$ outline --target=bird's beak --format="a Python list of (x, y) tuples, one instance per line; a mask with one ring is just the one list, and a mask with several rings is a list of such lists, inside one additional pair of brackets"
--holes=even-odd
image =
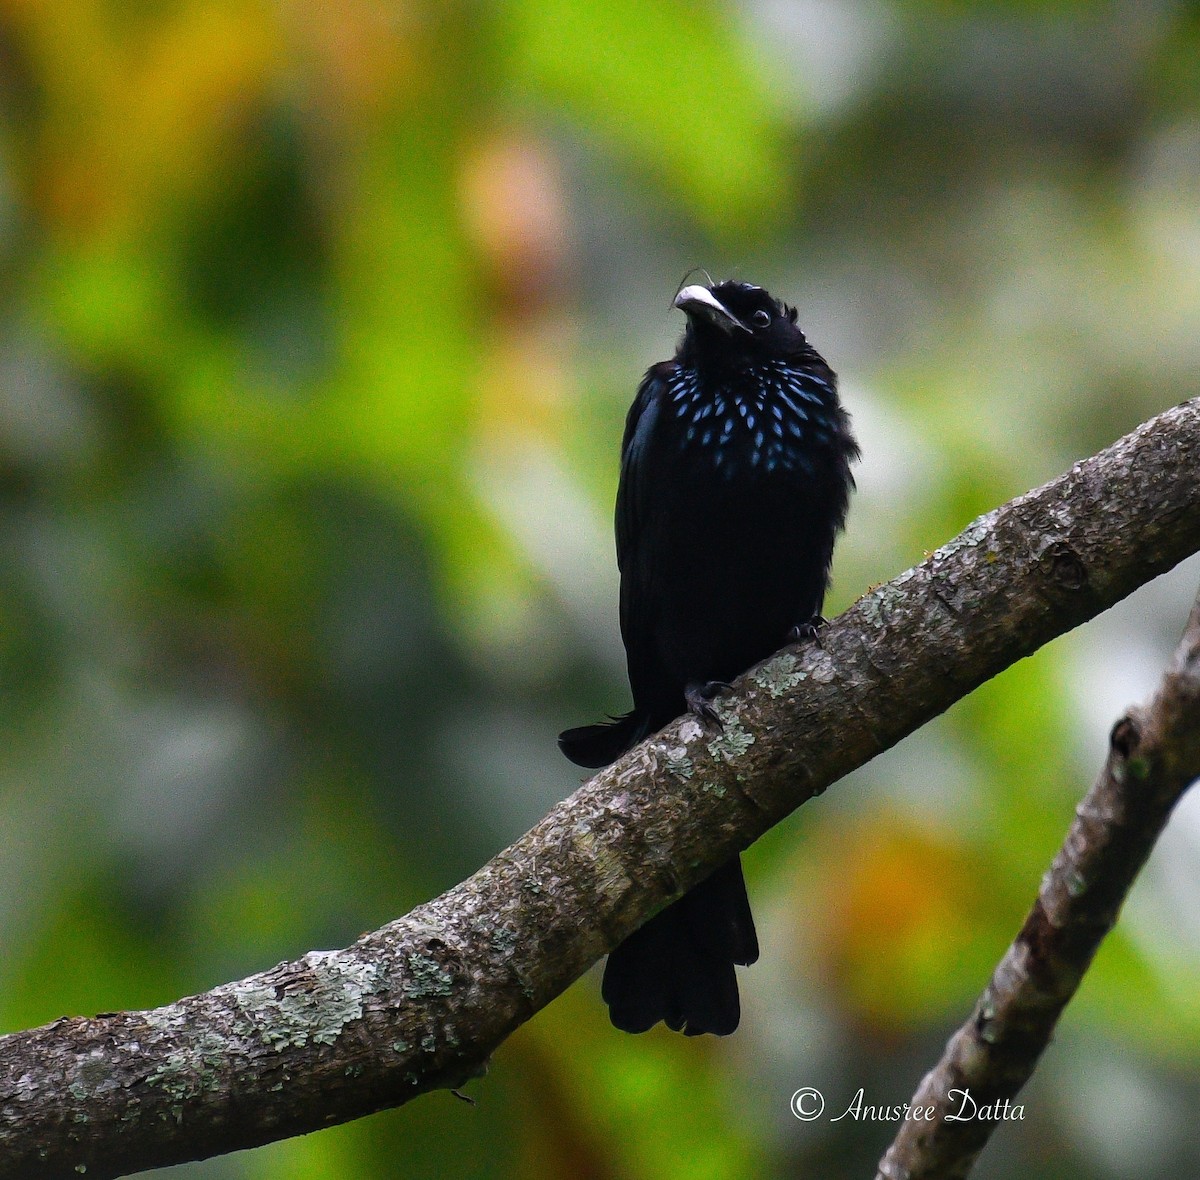
[(674, 299), (674, 306), (690, 317), (698, 316), (727, 332), (731, 333), (736, 330), (751, 331), (719, 301), (708, 288), (698, 284), (684, 287)]

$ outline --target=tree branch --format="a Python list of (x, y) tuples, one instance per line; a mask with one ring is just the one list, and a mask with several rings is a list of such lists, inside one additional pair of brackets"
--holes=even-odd
[(1155, 418), (1107, 450), (979, 520), (921, 564), (869, 593), (821, 632), (819, 643), (790, 648), (744, 675), (719, 704), (724, 728), (717, 734), (684, 717), (600, 773), (470, 879), (341, 951), (321, 952), (154, 1010), (72, 1019), (0, 1038), (0, 1180), (72, 1176), (109, 1177), (260, 1144), (392, 1107), (434, 1088), (458, 1085), (478, 1072), (496, 1046), (648, 917), (812, 796), (896, 742), (1008, 665), (1101, 611), (1200, 548), (1200, 400), (1193, 399)]
[(952, 1037), (941, 1060), (923, 1080), (910, 1105), (931, 1117), (906, 1120), (880, 1164), (877, 1180), (956, 1180), (967, 1175), (998, 1123), (987, 1118), (946, 1119), (961, 1109), (964, 1090), (980, 1108), (1010, 1101), (1031, 1076), (1063, 1009), (1073, 996), (1101, 942), (1115, 924), (1125, 898), (1180, 797), (1200, 775), (1200, 595), (1180, 644), (1152, 702), (1131, 710), (1113, 726), (1106, 766), (1078, 808), (1073, 824), (1043, 883), (1033, 908), (966, 1023)]

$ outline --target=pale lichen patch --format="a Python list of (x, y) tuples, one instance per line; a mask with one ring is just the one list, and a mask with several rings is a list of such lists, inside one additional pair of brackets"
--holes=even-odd
[(878, 587), (862, 598), (859, 605), (864, 618), (872, 627), (883, 628), (887, 626), (896, 607), (902, 605), (907, 597), (907, 592), (894, 581)]
[[(953, 555), (963, 549), (972, 547), (989, 538), (993, 530), (995, 512), (977, 518), (959, 534), (937, 550), (933, 556), (935, 560)], [(898, 578), (892, 582), (899, 582)]]
[(235, 1021), (234, 1031), (240, 1035), (254, 1035), (270, 1047), (281, 1049), (289, 1046), (302, 1047), (308, 1043), (333, 1044), (346, 1024), (363, 1016), (364, 996), (380, 991), (379, 966), (332, 952), (313, 951), (300, 961), (305, 969), (282, 984), (272, 985), (257, 981), (231, 985), (227, 990), (242, 1017)]
[(752, 678), (755, 683), (769, 694), (772, 699), (777, 699), (785, 695), (807, 679), (808, 673), (798, 667), (800, 662), (794, 654), (785, 652), (763, 665), (753, 673)]
[(662, 764), (666, 771), (674, 777), (680, 779), (689, 780), (693, 777), (695, 770), (694, 764), (688, 754), (686, 745), (666, 747), (663, 752)]
[(808, 672), (808, 678), (811, 683), (819, 685), (829, 684), (835, 679), (836, 673), (835, 661), (827, 652), (821, 651), (811, 660)]
[(406, 988), (409, 995), (415, 997), (439, 995), (443, 996), (450, 995), (453, 990), (453, 976), (435, 960), (422, 954), (415, 953), (408, 956), (408, 965), (411, 979)]
[(721, 710), (722, 732), (707, 744), (707, 750), (713, 758), (729, 762), (745, 755), (754, 743), (755, 737), (747, 731), (738, 717), (730, 711)]
[(515, 930), (502, 926), (493, 931), (490, 937), (490, 941), (494, 949), (506, 956), (510, 955), (517, 945), (518, 936)]
[(180, 1046), (172, 1050), (146, 1079), (146, 1084), (161, 1089), (171, 1101), (171, 1115), (178, 1121), (182, 1116), (183, 1103), (206, 1091), (215, 1092), (219, 1090), (229, 1059), (235, 1048), (227, 1038), (213, 1031), (205, 1031), (194, 1043)]

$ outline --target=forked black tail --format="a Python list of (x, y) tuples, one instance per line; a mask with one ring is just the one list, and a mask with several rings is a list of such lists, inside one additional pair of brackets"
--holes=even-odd
[[(734, 965), (750, 965), (758, 958), (758, 943), (739, 858), (734, 858), (638, 929), (608, 955), (601, 992), (609, 1008), (611, 1022), (623, 1032), (644, 1032), (662, 1019), (670, 1029), (694, 1036), (705, 1032), (723, 1036), (735, 1031), (740, 1019), (740, 1003)], [(634, 712), (609, 722), (567, 730), (558, 737), (561, 750), (576, 764), (593, 769), (610, 764), (653, 730), (647, 720)]]
[(739, 859), (735, 857), (631, 935), (608, 956), (601, 993), (610, 1010), (610, 1019), (617, 1028), (634, 1033), (646, 1031), (662, 1019), (670, 1029), (692, 1035), (707, 1033), (726, 1036), (737, 1028), (740, 1018), (740, 1003), (734, 964), (749, 965), (758, 958), (758, 944)]

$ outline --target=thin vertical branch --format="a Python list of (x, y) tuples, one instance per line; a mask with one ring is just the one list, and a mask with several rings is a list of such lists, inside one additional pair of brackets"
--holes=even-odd
[(1115, 923), (1128, 892), (1180, 797), (1200, 775), (1200, 600), (1198, 596), (1180, 644), (1151, 703), (1130, 711), (1113, 726), (1106, 765), (1083, 801), (1026, 920), (966, 1023), (952, 1037), (941, 1060), (923, 1080), (910, 1104), (931, 1118), (906, 1120), (880, 1164), (876, 1180), (952, 1180), (966, 1176), (997, 1125), (996, 1119), (946, 1117), (962, 1109), (964, 1090), (980, 1108), (1000, 1109), (1014, 1098), (1032, 1074), (1062, 1012), (1075, 993), (1100, 944)]

